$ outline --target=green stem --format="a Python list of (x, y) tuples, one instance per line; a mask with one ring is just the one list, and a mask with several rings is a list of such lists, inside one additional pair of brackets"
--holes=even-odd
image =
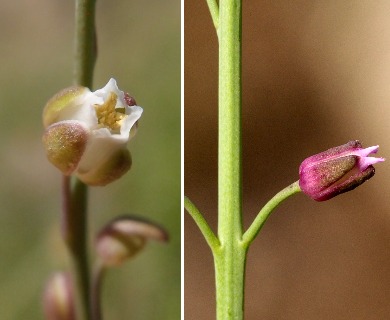
[(212, 250), (214, 259), (216, 283), (217, 320), (242, 320), (244, 316), (244, 292), (246, 257), (249, 246), (259, 232), (269, 215), (283, 200), (300, 191), (298, 181), (280, 192), (266, 204), (248, 230), (243, 236), (242, 218), (241, 144), (241, 35), (242, 17), (241, 0), (219, 0), (220, 9), (215, 0), (207, 0), (211, 15), (218, 34), (219, 42), (219, 94), (218, 181), (218, 238), (213, 234), (204, 218), (197, 208), (186, 198), (185, 203), (186, 208), (198, 225)]
[[(63, 176), (63, 207), (62, 226), (63, 238), (70, 252), (73, 270), (75, 301), (77, 320), (91, 320), (90, 295), (90, 277), (88, 253), (88, 249), (87, 198), (88, 191), (87, 186), (77, 179)], [(75, 9), (75, 51), (74, 74), (74, 84), (92, 88), (93, 72), (96, 57), (95, 9), (95, 0), (76, 0)]]
[(195, 205), (191, 202), (189, 198), (185, 197), (184, 200), (184, 206), (185, 208), (192, 217), (198, 226), (202, 233), (205, 239), (212, 251), (215, 251), (220, 245), (218, 238), (216, 237), (214, 233), (211, 229), (206, 221), (203, 216)]
[(220, 0), (219, 29), (219, 133), (218, 174), (218, 236), (222, 246), (214, 255), (216, 272), (217, 308), (217, 320), (243, 319), (244, 285), (244, 278), (246, 250), (241, 244), (242, 230), (242, 192), (241, 169), (241, 15), (241, 0)]
[(220, 4), (221, 8), (219, 58), (219, 123), (218, 182), (219, 189), (218, 196), (219, 226), (218, 233), (222, 244), (226, 241), (230, 241), (233, 233), (235, 240), (240, 240), (242, 231), (241, 212), (242, 193), (241, 164), (241, 4), (241, 0), (221, 0)]
[(299, 181), (295, 182), (279, 192), (270, 200), (268, 202), (261, 210), (251, 225), (245, 233), (244, 233), (242, 241), (244, 246), (248, 248), (257, 235), (268, 218), (273, 211), (275, 209), (285, 200), (291, 196), (301, 191), (299, 185)]
[(219, 9), (218, 4), (216, 0), (206, 0), (208, 5), (209, 9), (212, 19), (214, 26), (218, 35), (219, 21)]
[(87, 187), (78, 181), (74, 181), (73, 186), (71, 184), (71, 178), (67, 176), (63, 176), (63, 203), (62, 230), (63, 238), (69, 250), (71, 256), (74, 285), (76, 312), (78, 320), (90, 320), (89, 287), (90, 287), (89, 276), (88, 250), (87, 245)]
[(244, 312), (243, 308), (244, 298), (244, 289), (245, 275), (246, 257), (247, 251), (241, 246), (227, 246), (226, 248), (214, 253), (214, 263), (215, 269), (216, 289), (217, 311), (217, 320), (229, 320), (227, 319), (242, 320), (244, 317)]
[(75, 84), (91, 88), (93, 79), (93, 72), (97, 54), (97, 46), (95, 26), (95, 8), (96, 0), (76, 0), (75, 15), (75, 52), (74, 75), (74, 80)]

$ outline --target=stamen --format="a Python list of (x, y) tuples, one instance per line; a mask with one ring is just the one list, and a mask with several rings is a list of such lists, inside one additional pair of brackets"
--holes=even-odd
[(96, 104), (95, 107), (96, 114), (98, 119), (98, 123), (100, 127), (104, 127), (108, 128), (115, 133), (119, 133), (122, 121), (126, 116), (124, 108), (119, 108), (115, 109), (116, 104), (117, 100), (117, 95), (113, 92), (111, 92), (107, 100), (101, 105)]

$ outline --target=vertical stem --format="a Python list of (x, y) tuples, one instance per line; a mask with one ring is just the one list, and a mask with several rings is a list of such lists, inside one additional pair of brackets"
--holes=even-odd
[(219, 126), (218, 183), (219, 187), (218, 200), (218, 235), (222, 246), (214, 252), (214, 257), (216, 273), (217, 307), (217, 319), (221, 320), (234, 319), (243, 319), (244, 281), (246, 250), (241, 242), (242, 234), (242, 192), (241, 169), (241, 0), (220, 0), (219, 30)]
[(87, 233), (87, 190), (86, 186), (78, 181), (74, 181), (73, 186), (71, 184), (71, 178), (67, 176), (63, 176), (63, 203), (62, 230), (63, 238), (69, 250), (71, 258), (73, 275), (76, 311), (78, 320), (90, 320), (90, 303), (89, 293), (90, 283), (88, 258)]
[(214, 259), (216, 283), (217, 315), (217, 320), (242, 320), (244, 317), (244, 294), (245, 272), (247, 249), (232, 245), (224, 249), (223, 248), (219, 254), (214, 253)]
[[(88, 193), (87, 186), (77, 179), (63, 176), (63, 204), (62, 231), (64, 240), (69, 249), (73, 268), (74, 289), (77, 320), (91, 320), (90, 295), (90, 276), (88, 254), (87, 199)], [(95, 8), (95, 0), (76, 0), (75, 11), (75, 51), (74, 74), (74, 84), (91, 88), (93, 77), (93, 70), (96, 58)]]
[(75, 84), (92, 88), (93, 72), (97, 54), (97, 46), (95, 26), (95, 8), (96, 0), (76, 0), (75, 14), (75, 52), (74, 75), (74, 80)]
[(241, 211), (242, 192), (241, 187), (241, 81), (241, 13), (240, 0), (221, 0), (220, 5), (220, 34), (219, 57), (219, 130), (218, 179), (219, 191), (218, 196), (219, 224), (218, 229), (221, 242), (225, 242), (226, 236), (229, 240), (234, 232), (236, 240), (240, 239), (242, 234)]

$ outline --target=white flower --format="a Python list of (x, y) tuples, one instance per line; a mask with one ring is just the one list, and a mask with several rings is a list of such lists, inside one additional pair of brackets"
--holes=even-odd
[(49, 160), (66, 175), (75, 174), (84, 182), (91, 185), (104, 185), (117, 179), (130, 169), (131, 163), (131, 156), (126, 147), (128, 141), (135, 135), (138, 121), (142, 114), (143, 109), (135, 104), (134, 99), (118, 89), (115, 79), (111, 79), (105, 87), (93, 92), (84, 87), (73, 87), (63, 90), (50, 99), (43, 112), (43, 120), (46, 130), (43, 138)]

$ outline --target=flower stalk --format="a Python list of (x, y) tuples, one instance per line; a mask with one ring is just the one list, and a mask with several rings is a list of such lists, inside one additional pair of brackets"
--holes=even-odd
[(217, 0), (207, 0), (207, 2), (211, 16), (214, 26), (218, 34), (219, 24), (219, 9), (218, 5)]
[(267, 220), (272, 212), (284, 201), (291, 196), (297, 193), (302, 192), (299, 185), (299, 181), (296, 181), (276, 194), (273, 198), (268, 201), (266, 205), (262, 208), (251, 225), (248, 229), (244, 234), (242, 240), (243, 245), (248, 249), (250, 245), (256, 237)]
[(207, 243), (213, 252), (219, 248), (220, 244), (219, 240), (211, 229), (204, 217), (200, 212), (198, 208), (194, 205), (188, 197), (184, 197), (184, 204), (185, 208), (187, 211), (192, 217), (202, 233)]
[(94, 267), (92, 278), (91, 296), (92, 318), (94, 320), (102, 320), (102, 308), (101, 306), (102, 286), (106, 271), (106, 268), (99, 260)]

